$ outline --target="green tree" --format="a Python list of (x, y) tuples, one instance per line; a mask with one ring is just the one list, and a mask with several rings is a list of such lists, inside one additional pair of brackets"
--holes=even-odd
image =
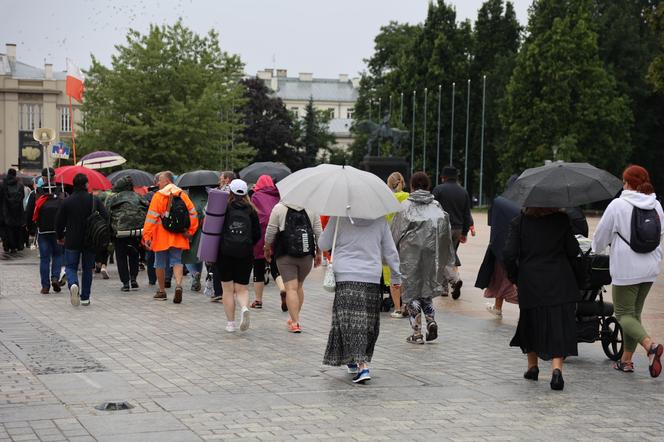
[(503, 179), (526, 168), (541, 165), (545, 159), (561, 159), (569, 161), (587, 161), (599, 167), (615, 172), (624, 164), (631, 150), (629, 129), (631, 125), (632, 115), (626, 97), (619, 93), (615, 80), (605, 69), (599, 57), (597, 34), (592, 27), (593, 3), (589, 0), (537, 0), (532, 7), (526, 40), (520, 52), (509, 84), (501, 118), (507, 132), (506, 142), (501, 147), (499, 155)]
[(652, 13), (648, 15), (649, 22), (657, 40), (658, 46), (657, 53), (649, 67), (648, 78), (651, 83), (657, 91), (661, 93), (664, 92), (664, 4), (660, 3)]
[(282, 162), (292, 169), (301, 167), (301, 161), (298, 155), (295, 136), (296, 130), (296, 125), (291, 114), (286, 108), (280, 98), (270, 96), (269, 91), (261, 79), (244, 79), (242, 83), (246, 90), (247, 100), (240, 110), (243, 114), (244, 138), (248, 144), (256, 149), (256, 154), (253, 161), (273, 161)]
[(128, 32), (125, 45), (117, 45), (111, 68), (104, 67), (94, 56), (87, 76), (85, 102), (83, 106), (85, 131), (80, 135), (80, 143), (89, 150), (105, 149), (119, 152), (127, 158), (129, 166), (154, 171), (169, 169), (178, 172), (202, 168), (238, 168), (244, 166), (254, 155), (254, 150), (241, 141), (242, 128), (241, 115), (237, 110), (244, 104), (243, 87), (238, 83), (243, 66), (238, 56), (228, 54), (220, 49), (217, 35), (213, 30), (204, 36), (196, 35), (179, 21), (171, 26), (152, 26), (145, 36), (134, 30)]
[(305, 117), (300, 122), (299, 135), (299, 143), (303, 153), (301, 167), (308, 167), (315, 166), (318, 162), (319, 152), (324, 153), (329, 156), (330, 150), (335, 141), (334, 135), (329, 132), (328, 125), (330, 120), (330, 116), (326, 111), (318, 110), (313, 106), (313, 98), (310, 98), (305, 109)]

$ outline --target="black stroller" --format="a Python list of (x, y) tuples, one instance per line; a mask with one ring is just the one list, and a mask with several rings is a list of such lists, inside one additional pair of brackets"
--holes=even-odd
[(611, 277), (609, 271), (609, 255), (591, 255), (587, 254), (579, 258), (586, 267), (587, 280), (580, 285), (581, 300), (577, 304), (576, 320), (577, 328), (577, 342), (592, 343), (601, 340), (602, 347), (607, 357), (614, 361), (619, 361), (623, 353), (623, 332), (621, 327), (614, 315), (613, 303), (603, 301), (603, 294), (607, 292), (604, 287), (611, 283)]

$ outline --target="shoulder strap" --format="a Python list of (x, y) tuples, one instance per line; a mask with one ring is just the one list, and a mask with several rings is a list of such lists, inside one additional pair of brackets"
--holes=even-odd
[(339, 223), (340, 221), (340, 217), (337, 217), (336, 220), (335, 225), (335, 229), (334, 233), (333, 240), (332, 248), (330, 256), (330, 262), (334, 261), (333, 260), (337, 237)]

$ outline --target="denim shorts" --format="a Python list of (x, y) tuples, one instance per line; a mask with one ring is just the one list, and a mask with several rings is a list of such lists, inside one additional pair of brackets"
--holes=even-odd
[(173, 266), (182, 264), (181, 258), (182, 250), (174, 247), (172, 247), (167, 250), (155, 252), (154, 268), (166, 269)]

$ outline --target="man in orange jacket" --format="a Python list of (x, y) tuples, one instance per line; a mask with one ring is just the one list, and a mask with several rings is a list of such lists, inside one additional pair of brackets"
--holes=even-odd
[[(167, 300), (165, 289), (165, 279), (166, 269), (172, 266), (176, 282), (176, 288), (173, 303), (182, 303), (182, 290), (183, 268), (181, 259), (182, 251), (189, 249), (189, 240), (197, 230), (198, 218), (194, 205), (186, 193), (173, 184), (173, 172), (165, 171), (157, 174), (159, 191), (154, 194), (149, 207), (143, 230), (143, 240), (147, 248), (155, 252), (155, 267), (159, 288), (154, 297), (155, 300)], [(163, 224), (163, 219), (167, 216), (175, 198), (180, 198), (188, 210), (189, 222), (189, 228), (183, 233), (175, 233), (166, 229)]]

